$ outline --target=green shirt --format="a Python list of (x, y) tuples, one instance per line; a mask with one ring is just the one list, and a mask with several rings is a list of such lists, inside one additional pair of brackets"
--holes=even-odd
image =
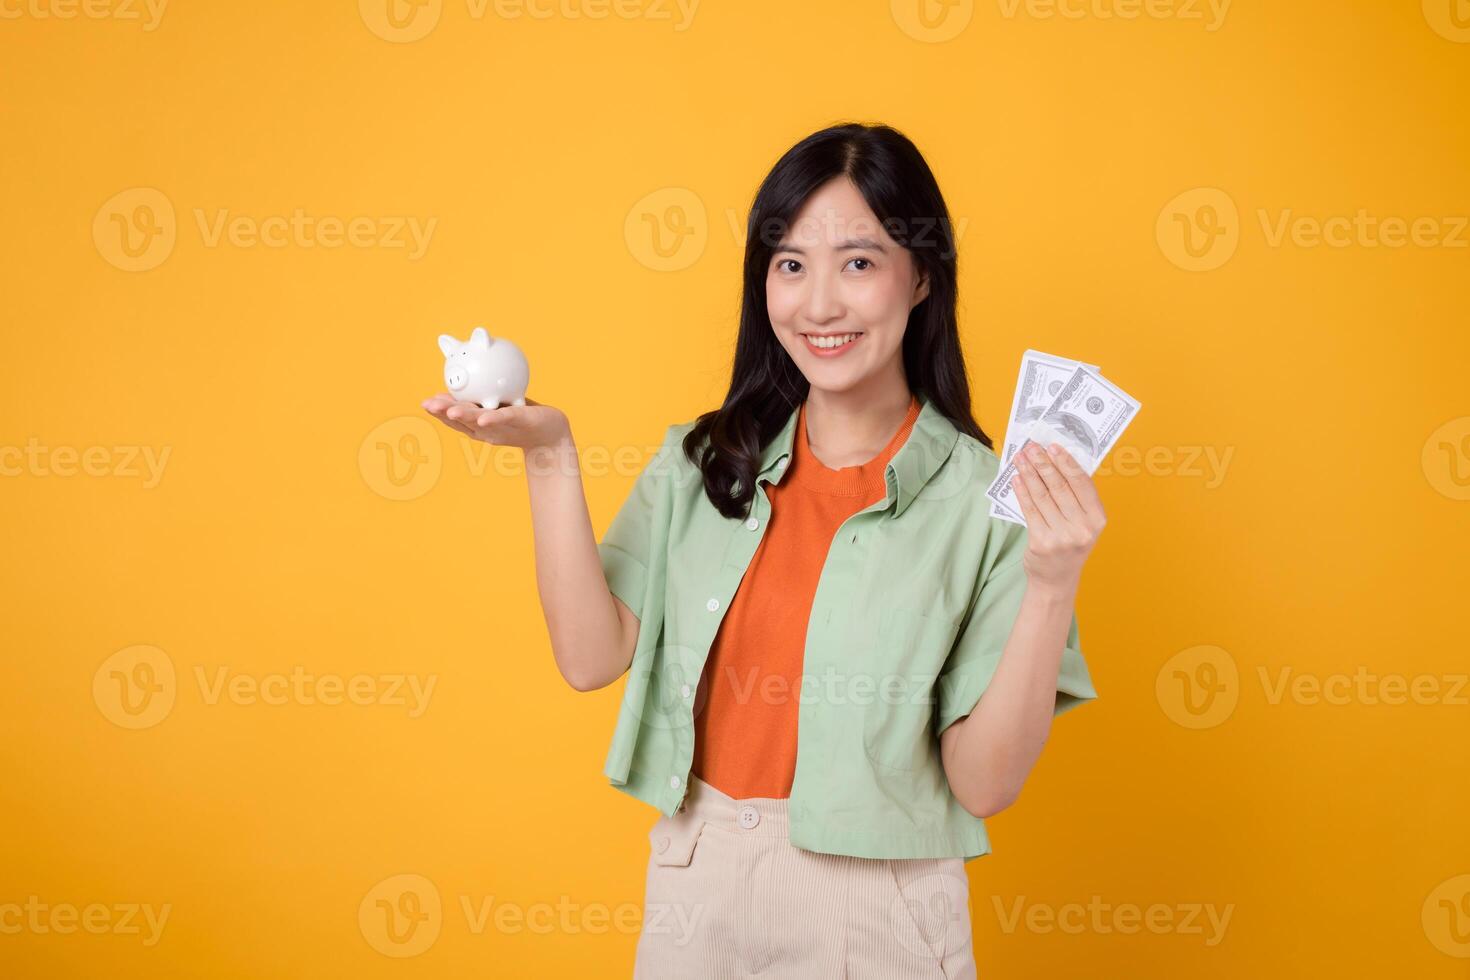
[[(973, 709), (997, 668), (1025, 591), (1026, 527), (990, 517), (985, 491), (1000, 466), (995, 453), (959, 430), (920, 394), (921, 410), (908, 438), (885, 466), (886, 498), (848, 517), (835, 534), (813, 597), (799, 692), (798, 749), (789, 806), (791, 844), (807, 850), (872, 858), (978, 857), (991, 850), (983, 820), (968, 813), (951, 792), (940, 760), (938, 733)], [(761, 481), (779, 483), (791, 456), (797, 411), (763, 451), (750, 517), (744, 520), (722, 517), (705, 496), (700, 470), (684, 457), (680, 443), (694, 422), (672, 424), (597, 547), (610, 591), (640, 616), (640, 630), (604, 772), (616, 787), (672, 816), (685, 795), (693, 753), (695, 693), (715, 635), (766, 530), (772, 509)], [(1097, 697), (1081, 652), (1074, 615), (1060, 665), (1055, 715)]]

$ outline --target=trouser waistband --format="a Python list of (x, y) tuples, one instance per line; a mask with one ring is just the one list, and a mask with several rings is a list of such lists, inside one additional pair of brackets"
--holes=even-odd
[(680, 809), (712, 825), (755, 836), (788, 837), (789, 825), (788, 799), (758, 797), (734, 798), (701, 779), (690, 774), (687, 793)]

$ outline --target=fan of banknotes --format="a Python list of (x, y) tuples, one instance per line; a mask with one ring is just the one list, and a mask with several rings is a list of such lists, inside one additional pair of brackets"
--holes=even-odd
[(1140, 403), (1103, 377), (1098, 366), (1028, 349), (1023, 356), (997, 476), (987, 491), (992, 516), (1025, 526), (1026, 522), (1012, 485), (1016, 475), (1015, 454), (1032, 441), (1044, 447), (1059, 442), (1091, 476), (1139, 411)]

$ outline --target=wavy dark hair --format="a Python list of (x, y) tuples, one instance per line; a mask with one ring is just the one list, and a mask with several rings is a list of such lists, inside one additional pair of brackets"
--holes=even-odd
[(922, 394), (961, 431), (992, 448), (992, 442), (972, 417), (969, 385), (957, 331), (957, 255), (949, 213), (934, 176), (920, 152), (907, 137), (889, 126), (845, 123), (812, 133), (781, 156), (759, 188), (748, 216), (741, 313), (730, 387), (720, 408), (700, 415), (682, 443), (686, 456), (701, 469), (706, 496), (726, 518), (748, 517), (762, 452), (811, 387), (774, 334), (766, 302), (766, 281), (771, 255), (809, 196), (831, 179), (845, 175), (854, 183), (890, 237), (907, 249), (929, 281), (928, 296), (912, 309), (902, 343), (902, 361), (911, 391)]

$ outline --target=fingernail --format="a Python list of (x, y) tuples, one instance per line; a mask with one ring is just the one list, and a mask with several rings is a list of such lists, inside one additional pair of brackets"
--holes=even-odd
[(1060, 444), (1052, 444), (1047, 448), (1051, 455), (1056, 456), (1060, 454)]

